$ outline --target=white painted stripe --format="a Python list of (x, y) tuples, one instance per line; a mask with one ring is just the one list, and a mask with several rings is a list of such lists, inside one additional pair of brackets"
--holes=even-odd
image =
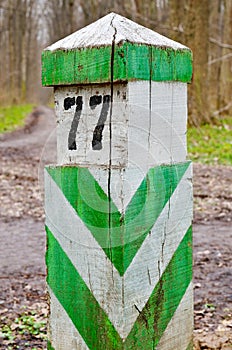
[(188, 346), (191, 341), (193, 332), (193, 316), (192, 312), (193, 308), (193, 286), (191, 282), (174, 315), (167, 327), (161, 338), (159, 343), (156, 348), (158, 350), (171, 350), (175, 349), (182, 350), (186, 350)]
[[(179, 245), (191, 223), (192, 217), (192, 203), (191, 184), (188, 178), (191, 178), (191, 166), (186, 172), (183, 177), (170, 200), (165, 207), (155, 224), (150, 235), (147, 236), (132, 262), (125, 273), (124, 294), (124, 299), (125, 307), (124, 314), (127, 321), (126, 328), (132, 327), (138, 314), (134, 304), (140, 310), (142, 310), (149, 298), (155, 286), (158, 282), (161, 276)], [(185, 207), (183, 209), (183, 203), (185, 203)]]
[(49, 330), (48, 328), (49, 335), (49, 339), (52, 343), (53, 348), (56, 350), (75, 350), (73, 349), (89, 350), (89, 349), (85, 342), (76, 328), (69, 317), (65, 310), (56, 297), (50, 288), (48, 288), (50, 297), (50, 309)]
[(45, 191), (46, 195), (45, 202), (46, 224), (49, 228), (71, 261), (86, 284), (117, 330), (120, 335), (120, 329), (123, 328), (122, 291), (122, 280), (119, 274), (91, 233), (83, 223), (64, 196), (62, 192), (45, 170)]
[[(128, 167), (124, 169), (111, 169), (111, 179), (110, 194), (112, 199), (118, 210), (121, 214), (124, 213), (127, 206), (145, 177), (147, 173), (142, 170), (144, 169)], [(93, 168), (89, 168), (89, 170), (93, 176), (107, 195), (108, 195), (108, 181), (109, 171), (106, 169)], [(101, 201), (100, 197), (98, 201)]]
[[(191, 223), (192, 217), (192, 184), (189, 180), (192, 174), (191, 165), (190, 165), (176, 189), (160, 215), (151, 231), (151, 234), (147, 236), (132, 262), (125, 273), (125, 301), (126, 305), (129, 305), (131, 299), (131, 306), (137, 300), (136, 304), (140, 311), (144, 306), (154, 287), (160, 278), (184, 236)], [(141, 300), (138, 300), (138, 294), (141, 295)], [(133, 291), (135, 295), (131, 295)], [(186, 205), (183, 207), (183, 202)]]
[(129, 333), (138, 315), (135, 304), (139, 310), (142, 310), (150, 296), (156, 284), (159, 280), (191, 223), (192, 213), (191, 175), (191, 165), (187, 170), (166, 206), (157, 220), (150, 234), (146, 238), (123, 277), (121, 277), (101, 248), (67, 201), (59, 188), (46, 172), (45, 179), (46, 201), (45, 203), (46, 223), (55, 236), (100, 305), (104, 310), (122, 338), (125, 339)]

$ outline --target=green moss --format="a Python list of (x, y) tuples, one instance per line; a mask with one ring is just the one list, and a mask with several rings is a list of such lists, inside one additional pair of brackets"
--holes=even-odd
[(0, 333), (0, 339), (4, 340), (4, 345), (8, 345), (7, 349), (13, 349), (20, 348), (16, 345), (22, 342), (25, 348), (30, 348), (32, 350), (36, 350), (36, 347), (31, 348), (29, 342), (29, 340), (36, 337), (38, 341), (42, 341), (47, 339), (47, 334), (46, 328), (47, 322), (45, 314), (38, 314), (35, 310), (30, 310), (19, 314), (17, 318), (13, 319), (7, 316), (1, 316)]
[(27, 115), (32, 111), (33, 105), (29, 104), (25, 105), (17, 105), (2, 107), (0, 107), (0, 133), (3, 133), (15, 130), (16, 128), (24, 125)]
[(232, 165), (232, 118), (230, 117), (218, 120), (217, 125), (212, 125), (206, 124), (198, 128), (193, 127), (189, 128), (188, 133), (188, 147), (189, 157), (194, 161), (207, 164), (215, 164)]

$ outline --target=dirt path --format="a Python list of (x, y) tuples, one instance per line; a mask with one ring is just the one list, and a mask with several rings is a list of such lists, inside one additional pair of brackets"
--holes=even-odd
[[(55, 138), (55, 120), (53, 112), (49, 108), (39, 107), (31, 118), (35, 125), (1, 138), (0, 147), (1, 164), (0, 175), (1, 220), (0, 231), (1, 236), (0, 255), (0, 319), (5, 324), (16, 317), (25, 307), (30, 310), (36, 310), (43, 319), (47, 312), (45, 280), (45, 265), (44, 261), (45, 245), (43, 202), (42, 189), (43, 189), (42, 176), (44, 164), (55, 162), (56, 155)], [(195, 213), (194, 236), (195, 330), (195, 349), (232, 349), (232, 272), (231, 267), (232, 233), (231, 225), (232, 217), (232, 210), (231, 167), (210, 167), (196, 164), (194, 168)], [(45, 341), (36, 337), (29, 336), (19, 337), (13, 341), (12, 349), (22, 349), (29, 348), (46, 349)], [(7, 349), (7, 340), (0, 340), (0, 349)]]

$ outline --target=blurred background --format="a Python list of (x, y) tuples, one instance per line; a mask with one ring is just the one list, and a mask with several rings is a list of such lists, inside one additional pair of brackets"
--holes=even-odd
[(194, 70), (193, 83), (189, 91), (189, 123), (196, 126), (206, 123), (213, 123), (222, 115), (231, 114), (232, 110), (232, 1), (226, 0), (107, 0), (0, 0), (0, 105), (21, 104), (29, 103), (38, 104), (45, 104), (51, 101), (51, 90), (47, 88), (42, 90), (40, 74), (41, 64), (40, 58), (42, 49), (48, 45), (113, 11), (156, 31), (191, 48), (194, 56)]

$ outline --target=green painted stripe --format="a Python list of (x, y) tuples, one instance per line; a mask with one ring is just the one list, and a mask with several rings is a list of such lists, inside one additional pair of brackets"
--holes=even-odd
[(193, 343), (193, 340), (191, 340), (186, 350), (193, 350), (193, 345), (194, 347)]
[[(125, 215), (121, 215), (116, 206), (107, 196), (87, 168), (80, 168), (72, 166), (66, 166), (46, 167), (47, 171), (62, 191), (68, 201), (93, 235), (121, 275), (123, 275), (146, 237), (154, 225), (161, 212), (173, 193), (191, 162), (186, 162), (170, 166), (158, 166), (150, 169), (128, 205)], [(111, 214), (109, 217), (109, 204), (111, 208)], [(100, 207), (101, 211), (95, 209)]]
[(59, 301), (66, 311), (75, 326), (88, 346), (90, 350), (106, 349), (109, 350), (117, 350), (155, 349), (165, 330), (168, 324), (172, 318), (192, 279), (192, 229), (190, 227), (176, 251), (158, 283), (154, 289), (150, 298), (138, 317), (124, 344), (105, 313), (101, 308), (65, 253), (48, 228), (46, 228), (48, 240), (48, 248), (46, 256), (46, 260), (48, 271), (47, 282)]
[(73, 51), (66, 51), (58, 50), (54, 52), (48, 51), (43, 51), (42, 56), (42, 85), (45, 86), (71, 84), (79, 83), (80, 84), (97, 82), (110, 81), (111, 73), (111, 47), (102, 47), (101, 49), (95, 48), (91, 50), (85, 48)]
[(192, 228), (190, 227), (176, 251), (161, 278), (159, 282), (156, 286), (149, 300), (139, 316), (125, 343), (127, 349), (155, 349), (161, 338), (168, 324), (172, 318), (192, 279)]
[(48, 341), (47, 344), (47, 350), (55, 350), (52, 346), (50, 341)]
[(90, 349), (116, 349), (121, 340), (118, 334), (105, 313), (101, 308), (96, 300), (84, 282), (67, 256), (63, 251), (61, 247), (48, 228), (46, 228), (48, 249), (46, 255), (46, 260), (48, 272), (47, 277), (48, 284), (59, 301), (69, 316), (75, 326)]
[[(98, 183), (87, 168), (80, 168), (76, 166), (50, 166), (45, 168), (62, 191), (64, 195), (86, 225), (87, 227), (99, 229), (95, 234), (100, 244), (103, 246), (107, 244), (106, 238), (101, 233), (101, 229), (107, 229), (108, 231), (109, 223), (109, 201), (108, 197), (99, 185)], [(111, 219), (114, 227), (120, 227), (120, 214), (117, 208), (111, 200)]]
[[(188, 49), (175, 50), (170, 48), (153, 47), (146, 45), (127, 43), (120, 45), (116, 45), (114, 55), (113, 81), (147, 80), (160, 81), (173, 81), (190, 82), (192, 75), (192, 52)], [(111, 64), (112, 46), (103, 46), (105, 47), (84, 48), (73, 50), (59, 50), (53, 51), (45, 50), (42, 54), (42, 82), (43, 86), (94, 83), (107, 83), (111, 82)]]

